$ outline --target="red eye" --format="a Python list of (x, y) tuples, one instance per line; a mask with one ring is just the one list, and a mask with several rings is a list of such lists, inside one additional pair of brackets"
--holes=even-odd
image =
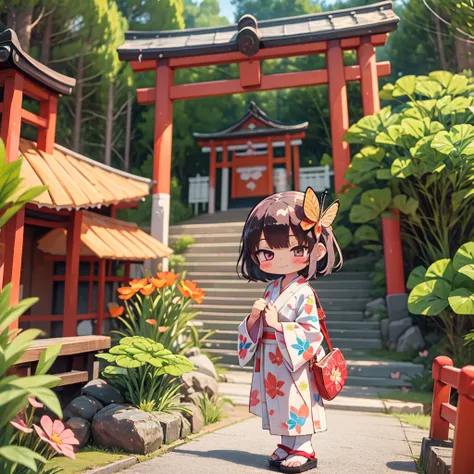
[(274, 258), (274, 254), (272, 251), (268, 250), (261, 250), (257, 252), (257, 256), (260, 262), (265, 261), (271, 260)]

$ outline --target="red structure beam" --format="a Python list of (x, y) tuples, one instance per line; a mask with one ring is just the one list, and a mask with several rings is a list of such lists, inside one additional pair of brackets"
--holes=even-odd
[(98, 312), (98, 316), (96, 328), (96, 335), (102, 335), (103, 329), (103, 320), (105, 315), (105, 311), (104, 307), (105, 303), (104, 297), (105, 297), (105, 269), (106, 260), (102, 258), (99, 262), (98, 275), (98, 289), (97, 293), (98, 297), (97, 306)]
[(23, 122), (38, 128), (47, 128), (48, 124), (48, 120), (22, 108), (21, 113), (21, 118)]
[(56, 126), (58, 102), (58, 95), (50, 95), (49, 100), (40, 102), (40, 116), (45, 120), (47, 124), (46, 128), (38, 131), (38, 148), (49, 154), (53, 153), (54, 149)]

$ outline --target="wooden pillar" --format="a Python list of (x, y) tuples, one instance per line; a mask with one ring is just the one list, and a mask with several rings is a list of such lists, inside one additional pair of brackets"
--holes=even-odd
[(288, 190), (292, 189), (293, 176), (292, 178), (292, 167), (291, 144), (291, 139), (289, 135), (285, 135), (285, 165), (287, 177), (287, 182)]
[(67, 232), (67, 239), (65, 280), (64, 299), (63, 336), (66, 337), (76, 336), (77, 332), (77, 317), (78, 295), (79, 273), (81, 238), (82, 215), (81, 211), (73, 210)]
[(130, 262), (125, 262), (124, 280), (125, 283), (128, 284), (130, 280), (130, 272), (131, 268), (130, 266)]
[[(405, 294), (405, 283), (403, 263), (403, 257), (400, 228), (400, 216), (398, 211), (391, 211), (396, 218), (392, 219), (382, 218), (382, 224), (384, 247), (384, 255), (386, 275), (387, 295)], [(371, 115), (377, 113), (380, 109), (380, 105), (378, 80), (375, 51), (369, 36), (363, 36), (358, 51), (358, 59), (361, 75), (361, 92), (364, 115)]]
[(274, 187), (273, 178), (273, 146), (271, 138), (267, 138), (267, 159), (268, 177), (269, 175), (268, 182), (268, 187), (267, 192), (269, 195), (273, 194)]
[(293, 145), (293, 157), (294, 189), (297, 191), (305, 191), (300, 189), (300, 165), (299, 148), (297, 145)]
[[(4, 94), (1, 129), (1, 137), (5, 145), (7, 162), (11, 162), (19, 158), (19, 146), (21, 127), (21, 115), (23, 95), (24, 79), (22, 75), (17, 72), (12, 70), (5, 75), (4, 84)], [(19, 300), (24, 227), (24, 208), (22, 208), (7, 222), (3, 228), (5, 246), (4, 253), (2, 287), (11, 282), (12, 284), (10, 304), (16, 304)], [(11, 328), (18, 327), (17, 321)]]
[(229, 172), (228, 151), (228, 147), (224, 142), (223, 147), (223, 156), (221, 172), (222, 172), (221, 185), (221, 211), (227, 211), (228, 209), (229, 182)]
[(340, 193), (343, 186), (348, 183), (344, 180), (344, 175), (350, 163), (350, 153), (349, 144), (342, 139), (349, 126), (349, 117), (348, 112), (347, 89), (344, 69), (343, 54), (339, 40), (331, 40), (328, 42), (327, 59), (328, 80), (330, 112), (331, 134), (335, 188), (336, 193)]
[(58, 100), (58, 96), (55, 94), (50, 94), (49, 100), (40, 102), (40, 111), (39, 115), (47, 120), (47, 127), (38, 130), (38, 149), (42, 150), (49, 154), (53, 154), (54, 148), (56, 127)]
[[(173, 103), (170, 97), (170, 88), (173, 84), (174, 80), (174, 72), (169, 66), (167, 60), (158, 60), (156, 70), (155, 105), (154, 144), (153, 179), (155, 183), (153, 188), (151, 230), (151, 235), (161, 241), (163, 244), (168, 245), (169, 225), (170, 193), (172, 145)], [(165, 272), (168, 268), (168, 259), (164, 258), (162, 267)]]
[(434, 381), (431, 416), (430, 429), (429, 437), (434, 440), (449, 440), (449, 422), (448, 422), (441, 418), (441, 408), (444, 403), (449, 403), (451, 391), (451, 387), (441, 381), (441, 372), (444, 367), (453, 367), (453, 362), (449, 357), (443, 356), (439, 356), (434, 359), (432, 366), (432, 377)]
[(208, 200), (209, 198), (208, 213), (211, 214), (215, 214), (215, 199), (216, 177), (216, 148), (215, 144), (211, 142), (211, 147), (209, 167), (209, 191)]
[(105, 283), (106, 263), (106, 259), (99, 259), (98, 278), (98, 301), (97, 305), (98, 313), (98, 317), (96, 327), (96, 335), (102, 335), (103, 331), (103, 324), (105, 300)]

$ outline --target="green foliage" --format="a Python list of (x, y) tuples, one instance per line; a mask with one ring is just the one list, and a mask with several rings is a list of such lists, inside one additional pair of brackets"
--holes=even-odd
[(211, 397), (206, 393), (202, 393), (195, 397), (193, 401), (199, 408), (203, 416), (205, 425), (209, 425), (215, 423), (219, 421), (225, 417), (224, 406), (226, 403), (235, 406), (233, 402), (229, 398), (225, 398), (218, 394)]
[(103, 372), (104, 376), (115, 386), (119, 389), (128, 402), (139, 408), (150, 412), (155, 411), (172, 412), (180, 409), (180, 397), (179, 390), (180, 386), (177, 381), (177, 377), (195, 368), (184, 356), (174, 354), (161, 344), (156, 342), (151, 339), (139, 336), (121, 338), (119, 345), (112, 348), (105, 354), (98, 354), (97, 357), (105, 360), (110, 363)]
[(170, 244), (170, 247), (174, 250), (175, 254), (181, 254), (185, 252), (185, 251), (193, 246), (195, 242), (195, 239), (191, 236), (187, 235), (183, 235), (178, 237), (178, 239), (174, 242)]

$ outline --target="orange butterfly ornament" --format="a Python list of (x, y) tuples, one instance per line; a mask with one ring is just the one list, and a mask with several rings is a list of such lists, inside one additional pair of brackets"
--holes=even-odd
[(314, 228), (315, 234), (317, 238), (321, 235), (322, 227), (330, 227), (335, 219), (340, 205), (338, 200), (334, 201), (329, 207), (324, 210), (324, 203), (326, 195), (326, 191), (322, 197), (322, 203), (320, 204), (315, 192), (312, 188), (308, 187), (306, 190), (303, 203), (303, 208), (305, 216), (305, 219), (301, 221), (300, 227), (305, 231), (307, 231)]

